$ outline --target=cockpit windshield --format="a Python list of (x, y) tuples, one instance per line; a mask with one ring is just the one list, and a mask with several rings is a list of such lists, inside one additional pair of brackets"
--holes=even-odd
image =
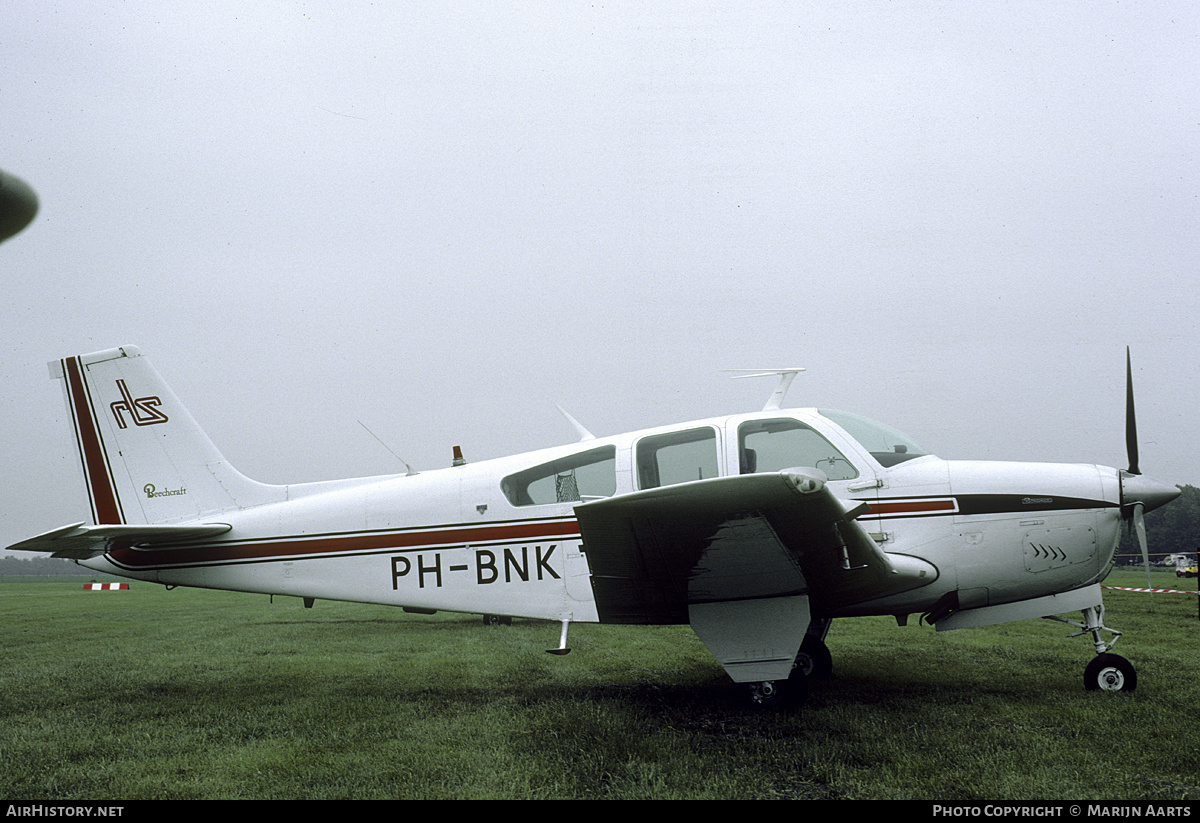
[(857, 441), (884, 467), (890, 467), (905, 461), (930, 454), (910, 437), (893, 428), (856, 414), (832, 410), (818, 409), (819, 413), (838, 425)]

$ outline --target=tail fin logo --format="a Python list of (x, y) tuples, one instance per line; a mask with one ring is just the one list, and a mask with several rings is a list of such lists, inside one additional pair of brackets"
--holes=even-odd
[(167, 422), (169, 418), (156, 407), (161, 406), (161, 400), (156, 396), (133, 398), (124, 381), (119, 379), (116, 382), (123, 399), (109, 404), (120, 429), (128, 428), (123, 412), (127, 413), (137, 427)]

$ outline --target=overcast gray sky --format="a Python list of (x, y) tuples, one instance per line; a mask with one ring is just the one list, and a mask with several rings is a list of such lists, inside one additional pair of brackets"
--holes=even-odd
[(294, 482), (404, 470), (359, 421), (420, 470), (447, 466), (456, 443), (472, 461), (576, 440), (556, 402), (598, 435), (762, 407), (771, 380), (730, 381), (721, 369), (803, 366), (787, 405), (845, 408), (894, 424), (943, 457), (1094, 462), (1124, 467), (1124, 346), (1133, 347), (1143, 470), (1167, 482), (1200, 485), (1196, 435), (1200, 93), (1200, 5), (1190, 2), (755, 2), (170, 2), (13, 1), (0, 8), (0, 167), (32, 184), (42, 201), (37, 221), (0, 248), (5, 487), (0, 498), (0, 546), (88, 515), (58, 381), (47, 379), (46, 361), (124, 344), (140, 345), (232, 463), (257, 480)]

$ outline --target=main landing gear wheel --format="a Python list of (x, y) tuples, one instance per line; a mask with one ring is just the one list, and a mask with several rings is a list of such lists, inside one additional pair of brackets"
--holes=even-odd
[(1133, 691), (1136, 687), (1137, 678), (1135, 669), (1129, 661), (1119, 655), (1104, 653), (1096, 656), (1087, 666), (1084, 674), (1085, 688), (1090, 691), (1100, 690), (1107, 691)]
[(753, 682), (746, 684), (748, 697), (751, 703), (758, 707), (767, 708), (777, 707), (786, 704), (799, 706), (803, 704), (807, 698), (808, 689), (806, 679), (802, 676), (794, 676), (787, 680)]
[(800, 647), (790, 680), (811, 677), (821, 679), (830, 679), (832, 672), (832, 659), (830, 651), (823, 641), (813, 636), (807, 636)]

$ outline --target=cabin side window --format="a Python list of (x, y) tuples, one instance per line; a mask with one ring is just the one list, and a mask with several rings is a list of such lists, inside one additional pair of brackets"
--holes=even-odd
[(719, 472), (716, 432), (710, 426), (643, 438), (637, 445), (636, 460), (639, 488), (646, 489), (717, 477)]
[(579, 502), (613, 496), (616, 490), (615, 447), (608, 446), (568, 456), (508, 476), (501, 481), (501, 489), (512, 505), (522, 506), (569, 502)]
[(857, 477), (859, 473), (837, 448), (812, 428), (791, 417), (747, 422), (738, 427), (738, 450), (741, 474), (773, 472), (790, 468), (809, 467), (819, 469), (831, 480), (843, 480)]

